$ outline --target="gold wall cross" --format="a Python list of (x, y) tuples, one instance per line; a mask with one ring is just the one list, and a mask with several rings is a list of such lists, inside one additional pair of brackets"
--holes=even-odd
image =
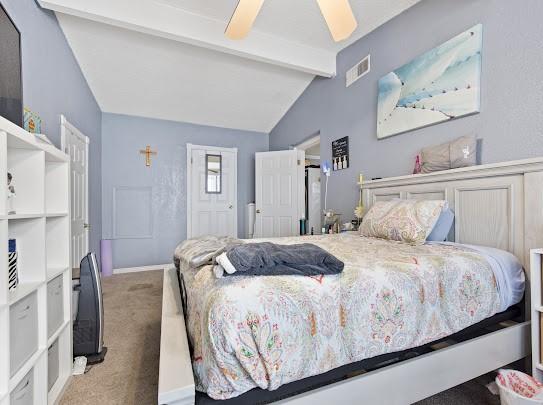
[(145, 163), (147, 167), (150, 167), (151, 165), (151, 155), (157, 155), (157, 153), (156, 151), (152, 151), (150, 145), (147, 145), (145, 149), (144, 150), (140, 150), (140, 154), (145, 154)]

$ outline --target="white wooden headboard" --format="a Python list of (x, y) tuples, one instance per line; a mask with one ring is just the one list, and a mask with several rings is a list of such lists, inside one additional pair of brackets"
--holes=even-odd
[(375, 201), (395, 198), (410, 199), (446, 199), (455, 213), (454, 229), (449, 236), (450, 241), (495, 247), (509, 251), (517, 256), (523, 264), (525, 269), (529, 270), (529, 249), (543, 247), (543, 158), (524, 160), (476, 166), (424, 174), (389, 178), (367, 182), (362, 186), (364, 203), (368, 209)]

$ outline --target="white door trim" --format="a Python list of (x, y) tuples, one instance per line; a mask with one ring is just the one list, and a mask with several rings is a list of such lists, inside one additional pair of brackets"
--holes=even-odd
[(221, 152), (229, 152), (234, 153), (236, 157), (235, 161), (236, 177), (234, 184), (235, 189), (233, 194), (235, 198), (234, 205), (235, 208), (234, 213), (234, 225), (235, 235), (238, 235), (238, 204), (237, 185), (238, 181), (237, 176), (237, 155), (238, 149), (234, 147), (234, 148), (200, 145), (187, 143), (187, 207), (186, 215), (187, 229), (187, 239), (192, 238), (192, 201), (191, 197), (192, 183), (192, 151), (195, 149), (203, 149)]
[[(69, 155), (68, 151), (66, 151), (66, 141), (67, 137), (66, 130), (68, 130), (74, 135), (86, 144), (85, 159), (86, 163), (85, 172), (85, 194), (87, 201), (85, 205), (84, 223), (89, 224), (89, 151), (90, 139), (77, 128), (69, 122), (65, 116), (61, 114), (60, 116), (61, 132), (61, 150), (65, 153)], [(72, 199), (71, 178), (72, 174), (70, 168), (69, 194), (70, 192), (70, 225), (72, 221)], [(86, 250), (89, 251), (90, 247), (90, 228), (85, 234), (85, 238)], [(72, 231), (70, 226), (70, 243), (72, 243)], [(70, 156), (70, 166), (72, 164)]]

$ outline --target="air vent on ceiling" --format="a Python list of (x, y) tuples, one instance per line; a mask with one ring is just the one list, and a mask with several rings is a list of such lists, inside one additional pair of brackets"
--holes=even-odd
[(346, 76), (346, 87), (348, 87), (365, 75), (370, 71), (370, 55), (368, 55), (353, 67), (347, 71)]

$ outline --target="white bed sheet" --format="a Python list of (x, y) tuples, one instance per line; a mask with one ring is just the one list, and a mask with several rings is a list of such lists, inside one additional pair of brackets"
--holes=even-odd
[(482, 246), (466, 244), (460, 244), (452, 242), (429, 242), (429, 244), (461, 245), (475, 250), (483, 255), (491, 266), (495, 277), (500, 297), (501, 305), (500, 311), (504, 311), (511, 306), (521, 301), (524, 295), (525, 289), (525, 274), (522, 265), (515, 255), (500, 249)]

